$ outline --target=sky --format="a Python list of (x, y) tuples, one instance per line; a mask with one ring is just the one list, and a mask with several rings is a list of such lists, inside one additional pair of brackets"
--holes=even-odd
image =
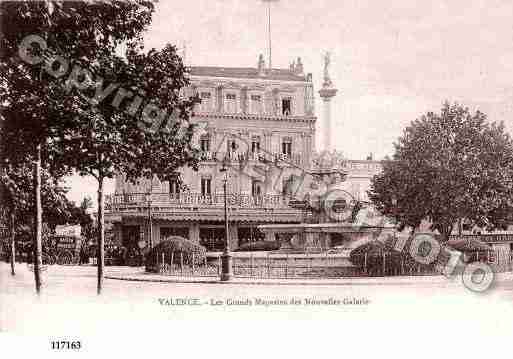
[[(456, 102), (486, 113), (490, 121), (503, 121), (510, 134), (513, 127), (513, 26), (511, 20), (513, 5), (512, 0), (472, 0), (422, 1), (400, 0), (381, 2), (373, 0), (281, 0), (272, 4), (272, 32), (273, 68), (287, 68), (296, 57), (302, 57), (306, 73), (312, 72), (316, 91), (320, 89), (323, 72), (323, 53), (329, 51), (333, 54), (330, 72), (333, 83), (340, 90), (332, 102), (333, 144), (349, 159), (363, 159), (371, 152), (377, 160), (392, 153), (394, 142), (409, 123), (428, 111), (439, 111), (443, 101)], [(145, 38), (146, 47), (162, 48), (168, 42), (182, 48), (186, 43), (185, 59), (188, 66), (217, 66), (256, 67), (259, 53), (268, 55), (267, 5), (261, 0), (188, 0), (188, 1), (157, 1), (153, 22)], [(87, 195), (95, 199), (97, 185), (93, 179), (74, 176), (66, 181), (71, 190), (68, 197), (77, 202)], [(316, 111), (318, 117), (317, 136), (323, 131), (321, 104), (317, 98)], [(107, 192), (114, 192), (113, 181), (108, 181)]]

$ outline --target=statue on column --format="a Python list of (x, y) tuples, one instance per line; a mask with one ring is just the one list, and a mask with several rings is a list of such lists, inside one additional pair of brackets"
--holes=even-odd
[(332, 82), (329, 73), (329, 67), (331, 63), (331, 54), (330, 52), (326, 52), (323, 57), (324, 61), (324, 80), (323, 87), (332, 87)]

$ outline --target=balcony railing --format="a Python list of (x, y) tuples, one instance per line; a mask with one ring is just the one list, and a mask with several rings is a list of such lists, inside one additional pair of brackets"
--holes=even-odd
[(221, 162), (224, 158), (234, 162), (251, 162), (253, 161), (271, 163), (281, 163), (285, 164), (287, 163), (298, 166), (302, 164), (305, 156), (299, 153), (293, 153), (289, 155), (278, 153), (272, 153), (264, 151), (256, 152), (245, 152), (241, 151), (227, 152), (202, 151), (200, 155), (200, 161), (216, 161)]
[[(158, 193), (153, 193), (150, 195), (147, 193), (128, 193), (122, 194), (106, 195), (106, 209), (114, 210), (121, 207), (142, 206), (148, 206), (151, 202), (151, 206), (217, 206), (221, 207), (224, 206), (224, 194), (203, 195), (198, 193), (184, 193), (180, 194)], [(289, 198), (279, 195), (270, 195), (254, 196), (246, 194), (227, 194), (227, 204), (230, 206), (249, 208), (255, 207), (260, 208), (264, 207), (279, 208), (288, 208)]]

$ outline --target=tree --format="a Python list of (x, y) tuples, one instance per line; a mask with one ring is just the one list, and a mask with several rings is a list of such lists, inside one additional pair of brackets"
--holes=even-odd
[[(150, 22), (154, 6), (151, 1), (133, 0), (135, 1), (117, 1), (104, 3), (47, 1), (35, 2), (0, 2), (1, 34), (0, 42), (0, 104), (3, 116), (4, 139), (10, 139), (14, 146), (10, 156), (30, 151), (34, 162), (33, 186), (35, 202), (34, 273), (37, 294), (41, 289), (40, 273), (41, 259), (42, 211), (41, 196), (41, 171), (42, 163), (50, 163), (63, 169), (67, 166), (54, 150), (54, 140), (69, 126), (74, 126), (73, 121), (63, 121), (67, 114), (76, 110), (84, 100), (78, 96), (68, 95), (66, 84), (69, 79), (63, 77), (62, 67), (54, 66), (58, 58), (50, 49), (58, 51), (60, 58), (67, 58), (71, 67), (80, 62), (88, 63), (99, 54), (112, 53), (121, 42), (129, 42), (140, 37), (142, 32)], [(31, 38), (30, 48), (23, 52), (23, 43)], [(48, 61), (38, 61), (44, 54)], [(33, 46), (34, 40), (39, 46)]]
[[(34, 207), (34, 199), (32, 192), (33, 174), (30, 167), (30, 160), (15, 165), (11, 162), (5, 160), (5, 156), (0, 156), (4, 160), (0, 162), (0, 200), (0, 210), (5, 213), (7, 218), (6, 222), (9, 229), (10, 244), (11, 274), (15, 275), (15, 239), (23, 229), (34, 227), (31, 214)], [(52, 176), (48, 168), (45, 168), (42, 174), (42, 191), (41, 195), (43, 202), (43, 208), (44, 212), (43, 221), (54, 227), (57, 223), (70, 216), (69, 201), (65, 198), (66, 190), (59, 182), (56, 178)], [(9, 149), (0, 142), (0, 155)], [(2, 133), (0, 128), (0, 141), (2, 138)], [(58, 178), (62, 176), (57, 174)]]
[[(189, 121), (193, 106), (198, 100), (184, 96), (182, 89), (189, 84), (184, 66), (174, 47), (169, 44), (160, 51), (153, 49), (146, 53), (141, 53), (142, 47), (129, 49), (124, 59), (114, 53), (102, 54), (87, 71), (94, 75), (93, 84), (101, 81), (104, 89), (115, 83), (121, 89), (91, 104), (75, 117), (75, 127), (70, 127), (63, 133), (59, 144), (66, 163), (70, 163), (80, 174), (93, 176), (98, 182), (98, 266), (97, 289), (99, 295), (102, 289), (104, 257), (104, 180), (122, 173), (133, 183), (145, 178), (152, 181), (155, 175), (163, 179), (185, 165), (196, 167), (199, 152), (192, 147), (193, 126)], [(137, 110), (131, 111), (132, 105), (123, 108), (123, 103), (116, 103), (116, 98), (122, 90), (125, 94), (128, 90), (133, 93), (143, 93), (148, 95), (149, 100)], [(96, 89), (94, 85), (89, 88), (78, 89), (88, 99), (95, 99)], [(152, 115), (146, 110), (152, 108)]]
[(383, 161), (383, 172), (373, 178), (369, 194), (370, 198), (382, 214), (396, 218), (400, 226), (408, 226), (414, 229), (418, 227), (422, 220), (427, 220), (442, 236), (442, 240), (447, 240), (456, 223), (463, 221), (474, 226), (491, 228), (506, 225), (511, 218), (513, 187), (513, 144), (502, 123), (488, 123), (484, 113), (479, 112), (471, 113), (467, 107), (446, 104), (442, 107), (440, 115), (430, 112), (413, 122), (406, 129), (395, 145), (395, 152), (392, 158)]

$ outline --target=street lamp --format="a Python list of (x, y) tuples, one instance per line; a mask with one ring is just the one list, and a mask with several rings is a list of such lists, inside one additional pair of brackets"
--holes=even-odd
[(394, 218), (393, 216), (393, 218), (395, 223), (394, 224), (396, 225), (398, 220), (397, 219), (397, 207), (398, 201), (396, 196), (394, 194), (391, 199), (391, 203), (393, 208), (392, 209)]
[(149, 239), (147, 245), (150, 250), (153, 246), (153, 242), (152, 217), (152, 195), (149, 191), (146, 195), (146, 199), (148, 206), (148, 215), (149, 235)]
[(224, 205), (225, 236), (225, 244), (223, 253), (221, 257), (222, 261), (221, 262), (222, 268), (220, 280), (223, 281), (227, 281), (231, 280), (233, 276), (232, 261), (232, 256), (229, 249), (229, 226), (228, 221), (227, 198), (227, 186), (228, 176), (227, 159), (225, 158), (222, 163), (222, 167), (219, 172), (224, 172), (225, 176), (223, 183)]

